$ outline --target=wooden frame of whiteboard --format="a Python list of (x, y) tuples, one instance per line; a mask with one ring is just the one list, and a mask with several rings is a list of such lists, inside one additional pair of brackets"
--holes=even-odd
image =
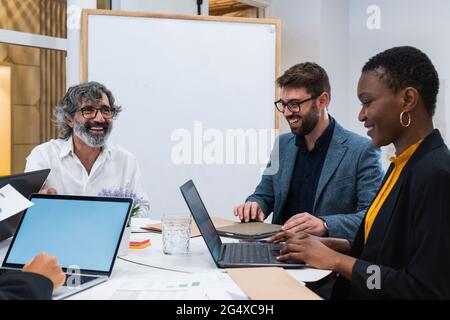
[[(88, 80), (88, 15), (95, 15), (125, 16), (134, 17), (142, 17), (167, 19), (190, 20), (216, 21), (223, 22), (249, 23), (274, 25), (276, 29), (276, 51), (275, 74), (277, 79), (280, 74), (281, 41), (281, 21), (276, 19), (266, 19), (246, 18), (226, 17), (204, 16), (196, 16), (172, 14), (152, 13), (118, 11), (91, 9), (84, 9), (81, 18), (81, 32), (80, 79), (82, 83)], [(275, 117), (274, 129), (278, 132), (280, 128), (280, 115), (274, 107)], [(279, 89), (275, 88), (275, 96), (277, 100), (279, 96)]]

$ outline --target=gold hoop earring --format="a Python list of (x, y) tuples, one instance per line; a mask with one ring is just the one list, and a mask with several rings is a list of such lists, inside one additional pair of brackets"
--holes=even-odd
[[(403, 111), (400, 115), (400, 124), (404, 127), (406, 128), (410, 126), (411, 122), (411, 116), (409, 112), (407, 111)], [(406, 113), (408, 116), (408, 120), (406, 124), (403, 121), (403, 115)]]

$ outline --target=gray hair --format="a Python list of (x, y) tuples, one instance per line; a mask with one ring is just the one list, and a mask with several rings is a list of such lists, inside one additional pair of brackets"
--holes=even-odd
[(115, 99), (111, 91), (102, 84), (92, 81), (70, 87), (64, 97), (59, 102), (55, 109), (54, 116), (54, 120), (58, 128), (58, 138), (67, 140), (72, 134), (73, 129), (67, 124), (66, 119), (68, 117), (72, 118), (79, 109), (84, 100), (98, 101), (98, 100), (102, 99), (102, 93), (105, 93), (111, 106), (116, 112), (116, 117), (122, 111), (122, 107), (115, 104)]

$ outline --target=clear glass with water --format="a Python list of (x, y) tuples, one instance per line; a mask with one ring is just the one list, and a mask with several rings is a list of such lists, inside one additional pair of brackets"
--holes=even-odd
[(189, 253), (189, 248), (191, 232), (191, 215), (185, 214), (164, 214), (162, 218), (162, 236), (163, 250), (164, 254), (173, 255), (181, 255)]

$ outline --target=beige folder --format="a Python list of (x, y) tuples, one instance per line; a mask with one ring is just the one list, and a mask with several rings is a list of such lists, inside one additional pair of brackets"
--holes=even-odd
[(244, 293), (252, 300), (322, 300), (322, 298), (292, 277), (286, 270), (277, 267), (269, 268), (234, 268), (226, 269), (227, 272)]

